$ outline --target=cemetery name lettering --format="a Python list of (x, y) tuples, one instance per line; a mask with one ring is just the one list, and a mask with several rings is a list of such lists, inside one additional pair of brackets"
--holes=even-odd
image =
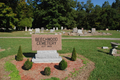
[(43, 37), (39, 37), (35, 38), (35, 40), (37, 45), (41, 45), (41, 47), (47, 47), (45, 46), (50, 47), (52, 47), (52, 45), (56, 45), (56, 43), (58, 40), (58, 38), (56, 37), (51, 37), (47, 38)]

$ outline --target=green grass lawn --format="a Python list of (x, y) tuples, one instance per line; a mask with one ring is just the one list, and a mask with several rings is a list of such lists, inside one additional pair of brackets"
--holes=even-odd
[[(11, 32), (0, 32), (0, 37), (31, 37), (31, 35), (29, 31), (15, 31)], [(97, 31), (100, 32), (111, 33), (112, 35), (96, 36), (72, 36), (73, 37), (83, 38), (84, 37), (96, 37), (97, 38), (98, 37), (103, 38), (101, 37), (106, 38), (120, 38), (120, 32), (119, 32), (115, 30), (111, 30), (107, 31), (103, 30), (101, 31)], [(64, 32), (70, 32), (73, 30), (62, 30), (64, 31), (59, 30), (54, 32), (60, 33), (61, 31), (61, 33)], [(51, 31), (43, 31), (46, 33), (38, 33), (41, 34), (56, 34), (54, 33), (48, 33)], [(71, 37), (71, 36), (67, 36), (63, 35), (62, 37)], [(33, 32), (34, 32), (34, 31), (33, 30)]]
[[(111, 46), (110, 42), (116, 42), (120, 43), (120, 41), (104, 40), (62, 40), (62, 50), (57, 51), (61, 54), (70, 53), (71, 53), (73, 49), (74, 46), (76, 48), (76, 52), (79, 54), (84, 56), (89, 59), (95, 63), (95, 68), (91, 73), (89, 77), (89, 80), (120, 80), (120, 57), (115, 57), (108, 54), (106, 53), (109, 53), (109, 50), (98, 49), (101, 47), (105, 46), (109, 46), (107, 47), (111, 48)], [(3, 49), (5, 49), (5, 51), (0, 52), (0, 59), (4, 57), (8, 57), (6, 56), (17, 54), (19, 46), (20, 44), (22, 48), (22, 52), (27, 54), (28, 53), (36, 53), (36, 51), (32, 51), (31, 39), (0, 39), (0, 47)], [(119, 45), (117, 49), (120, 50), (120, 46)]]

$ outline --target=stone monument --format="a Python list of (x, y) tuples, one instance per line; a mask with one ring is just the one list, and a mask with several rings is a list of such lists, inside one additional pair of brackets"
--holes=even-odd
[(28, 32), (29, 31), (31, 31), (33, 30), (29, 28)]
[(27, 27), (25, 27), (25, 31), (27, 31)]
[(56, 30), (58, 30), (58, 27), (56, 27)]
[(44, 27), (41, 27), (41, 33), (45, 32), (44, 31)]
[(111, 42), (112, 49), (110, 50), (110, 54), (115, 55), (113, 54), (117, 54), (117, 50), (115, 48), (119, 47), (117, 46), (120, 45), (119, 43)]
[(61, 30), (63, 30), (63, 26), (61, 26)]
[(77, 27), (75, 28), (73, 28), (73, 33), (77, 33), (78, 31)]
[(52, 29), (50, 29), (50, 33), (53, 33), (55, 31)]
[(83, 34), (82, 30), (78, 29), (77, 33), (82, 34)]
[(35, 28), (35, 33), (40, 33), (40, 29), (39, 28)]
[(55, 27), (53, 27), (54, 32), (55, 31)]
[(96, 31), (96, 28), (92, 28), (91, 31), (93, 33), (97, 32)]
[(33, 52), (35, 50), (37, 50), (37, 54), (35, 54), (35, 56), (32, 60), (32, 62), (37, 63), (59, 63), (62, 59), (57, 52), (57, 50), (61, 50), (62, 48), (61, 39), (61, 35), (32, 35), (32, 48)]

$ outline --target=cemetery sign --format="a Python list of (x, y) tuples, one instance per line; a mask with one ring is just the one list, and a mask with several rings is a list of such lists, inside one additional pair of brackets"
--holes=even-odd
[(33, 52), (35, 50), (61, 50), (62, 49), (61, 44), (61, 35), (38, 35), (34, 34), (36, 35), (32, 35), (32, 48)]

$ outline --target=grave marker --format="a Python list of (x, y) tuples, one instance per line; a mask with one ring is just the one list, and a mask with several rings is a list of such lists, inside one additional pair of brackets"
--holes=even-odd
[(32, 59), (32, 62), (37, 63), (59, 63), (62, 59), (57, 52), (57, 50), (61, 50), (62, 48), (61, 39), (61, 35), (32, 35), (32, 48), (33, 52), (35, 50), (37, 50), (37, 54), (35, 54), (35, 58)]

